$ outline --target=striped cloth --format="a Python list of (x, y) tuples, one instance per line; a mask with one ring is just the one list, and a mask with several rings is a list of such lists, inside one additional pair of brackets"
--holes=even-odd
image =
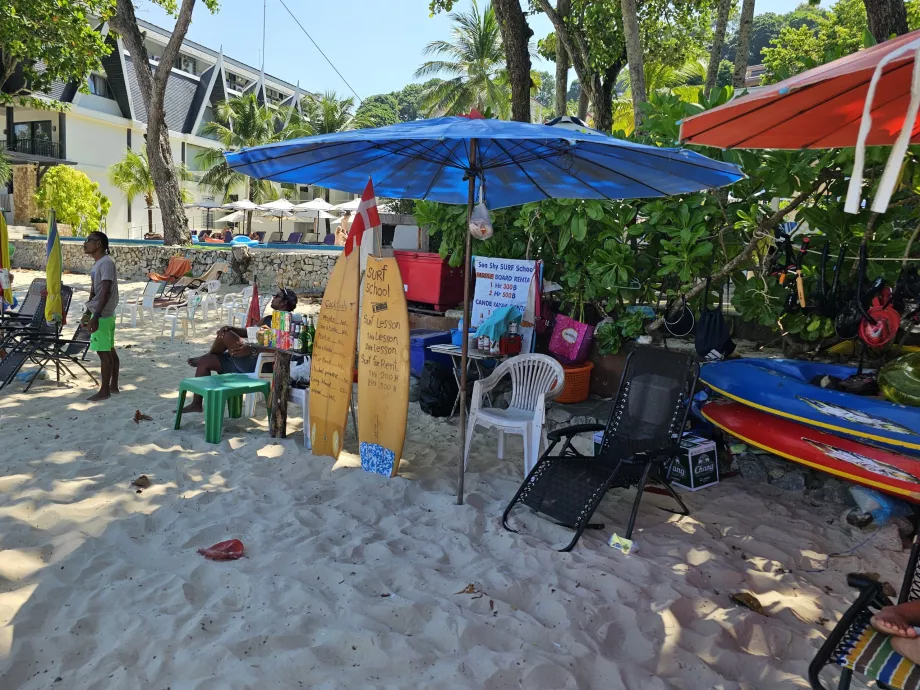
[(851, 645), (835, 660), (838, 665), (886, 684), (892, 688), (900, 690), (920, 690), (920, 667), (909, 661), (893, 650), (890, 643), (891, 636), (877, 632), (867, 623)]

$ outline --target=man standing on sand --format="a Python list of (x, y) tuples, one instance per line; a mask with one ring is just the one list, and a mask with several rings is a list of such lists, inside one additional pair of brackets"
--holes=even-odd
[(98, 353), (101, 363), (101, 382), (99, 392), (88, 398), (92, 402), (106, 400), (113, 394), (119, 394), (118, 382), (120, 362), (114, 346), (115, 334), (115, 312), (119, 302), (119, 296), (116, 265), (109, 253), (109, 241), (107, 235), (99, 230), (89, 234), (83, 244), (84, 252), (95, 259), (95, 263), (91, 270), (91, 290), (84, 317), (91, 333), (90, 349)]

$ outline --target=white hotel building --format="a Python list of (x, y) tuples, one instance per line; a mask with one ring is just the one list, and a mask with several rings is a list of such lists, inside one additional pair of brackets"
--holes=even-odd
[[(109, 183), (109, 168), (123, 158), (127, 149), (144, 150), (147, 115), (131, 56), (120, 39), (108, 33), (107, 26), (99, 26), (113, 49), (102, 61), (102, 70), (86, 76), (90, 93), (81, 92), (77, 83), (55, 83), (46, 97), (69, 106), (61, 111), (6, 106), (4, 120), (0, 120), (0, 146), (15, 165), (13, 183), (0, 188), (0, 209), (14, 225), (27, 225), (36, 212), (31, 198), (37, 181), (47, 168), (60, 163), (72, 165), (98, 183), (113, 204), (107, 219), (107, 231), (112, 237), (140, 239), (147, 230), (148, 216), (144, 198), (136, 197), (130, 205), (124, 195)], [(220, 147), (216, 142), (201, 135), (203, 125), (211, 119), (215, 103), (243, 93), (255, 92), (266, 107), (298, 106), (308, 92), (199, 44), (185, 40), (171, 71), (165, 97), (166, 122), (170, 131), (174, 162), (184, 162), (192, 172), (193, 180), (183, 182), (194, 200), (215, 199), (214, 193), (197, 186), (202, 172), (196, 158), (203, 149)], [(156, 64), (169, 39), (169, 31), (139, 19), (151, 63)], [(278, 220), (253, 217), (253, 230), (277, 231)], [(188, 209), (189, 225), (194, 228), (205, 227), (205, 210)], [(309, 232), (312, 224), (284, 220), (284, 235), (294, 231)], [(304, 185), (293, 190), (294, 203), (314, 198), (314, 190)], [(330, 200), (334, 205), (349, 200), (353, 195), (333, 191)], [(154, 231), (162, 231), (158, 209), (154, 210)], [(18, 85), (8, 83), (4, 87), (7, 91)]]

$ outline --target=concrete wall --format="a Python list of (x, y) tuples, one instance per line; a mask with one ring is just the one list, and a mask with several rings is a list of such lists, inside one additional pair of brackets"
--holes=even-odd
[[(341, 250), (305, 250), (289, 252), (240, 248), (229, 251), (186, 249), (153, 245), (124, 245), (112, 244), (111, 253), (117, 264), (120, 278), (127, 280), (141, 280), (152, 272), (162, 272), (171, 257), (180, 254), (192, 260), (192, 275), (201, 275), (215, 262), (224, 261), (231, 265), (231, 275), (223, 277), (224, 284), (257, 282), (261, 290), (272, 290), (280, 285), (304, 293), (322, 293)], [(13, 268), (43, 269), (45, 265), (45, 242), (38, 240), (11, 240), (16, 249), (12, 259)], [(84, 253), (79, 242), (62, 242), (65, 271), (88, 274), (94, 261)]]

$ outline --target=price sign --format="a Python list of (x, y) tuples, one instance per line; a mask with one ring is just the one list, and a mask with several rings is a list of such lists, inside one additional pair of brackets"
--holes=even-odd
[(497, 309), (509, 306), (517, 307), (523, 315), (521, 326), (524, 352), (530, 352), (532, 348), (536, 286), (535, 278), (539, 280), (538, 262), (527, 260), (513, 260), (484, 257), (473, 257), (473, 266), (476, 277), (471, 315), (471, 327), (476, 328)]

